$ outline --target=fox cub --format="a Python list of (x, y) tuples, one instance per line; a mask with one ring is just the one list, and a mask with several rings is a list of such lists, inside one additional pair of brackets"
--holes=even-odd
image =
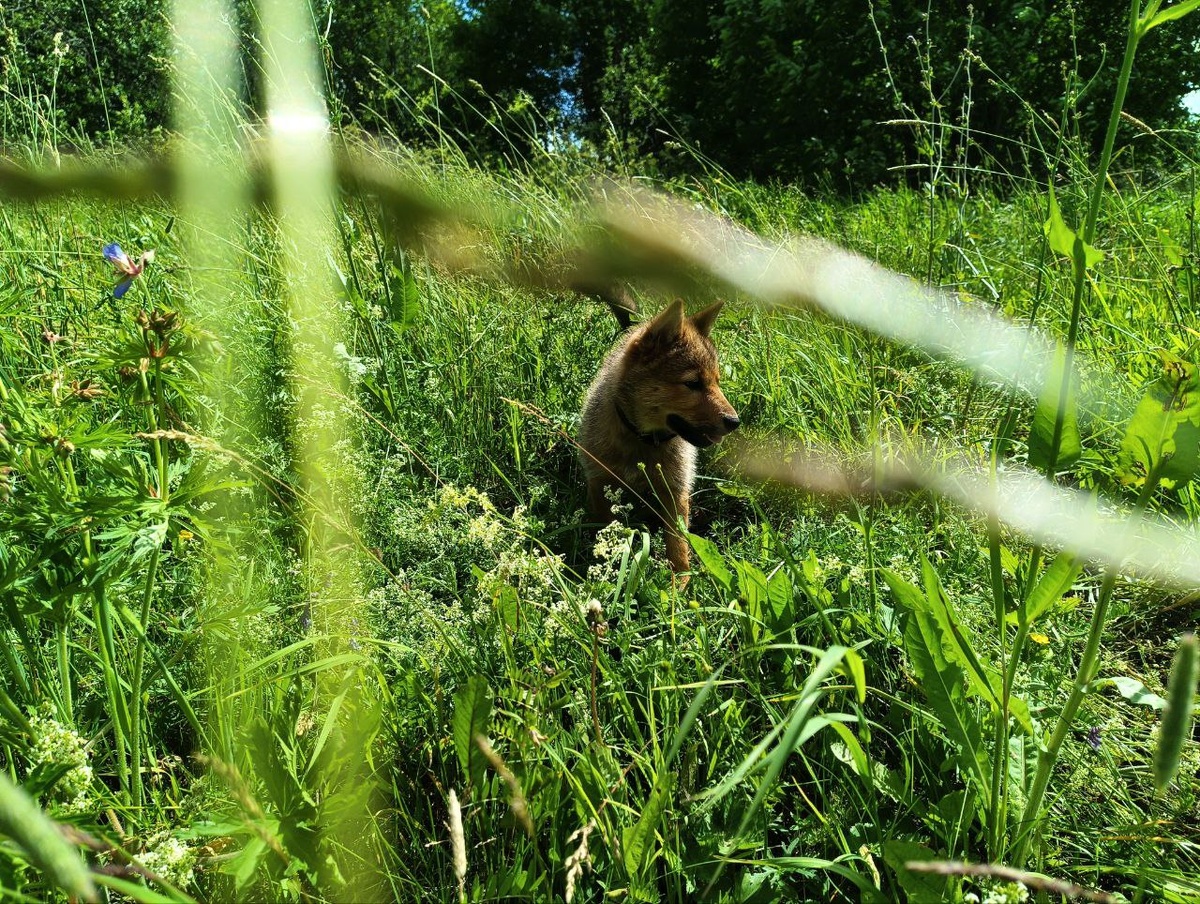
[(609, 354), (586, 393), (579, 436), (592, 516), (603, 523), (611, 519), (611, 504), (604, 489), (620, 486), (647, 505), (664, 526), (668, 559), (675, 572), (689, 569), (689, 546), (677, 523), (688, 525), (697, 449), (717, 443), (740, 425), (740, 419), (718, 385), (718, 355), (709, 334), (723, 304), (719, 302), (690, 317), (685, 317), (683, 300), (676, 300), (650, 321), (627, 332)]

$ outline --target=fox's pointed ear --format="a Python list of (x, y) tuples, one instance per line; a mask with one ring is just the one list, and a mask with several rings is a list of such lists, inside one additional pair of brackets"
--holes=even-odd
[(684, 314), (684, 303), (682, 299), (676, 299), (660, 312), (649, 325), (646, 337), (654, 341), (670, 342), (675, 340), (681, 332)]
[(692, 316), (691, 320), (696, 329), (701, 335), (706, 337), (710, 335), (712, 327), (724, 304), (724, 300), (720, 300)]

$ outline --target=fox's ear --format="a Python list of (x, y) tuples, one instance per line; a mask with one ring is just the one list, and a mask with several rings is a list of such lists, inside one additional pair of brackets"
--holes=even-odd
[(682, 299), (676, 299), (660, 312), (649, 325), (646, 335), (647, 339), (656, 342), (673, 342), (681, 332), (684, 314), (684, 303)]
[(691, 320), (696, 329), (701, 335), (706, 337), (710, 335), (712, 327), (724, 304), (723, 299), (711, 305), (703, 310), (692, 316)]

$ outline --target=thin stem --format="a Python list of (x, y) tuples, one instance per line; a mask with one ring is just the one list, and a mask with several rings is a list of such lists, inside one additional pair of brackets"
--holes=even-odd
[[(1142, 34), (1139, 24), (1140, 0), (1131, 0), (1126, 46), (1100, 159), (1090, 195), (1087, 215), (1081, 235), (1077, 237), (1073, 257), (1073, 297), (1057, 409), (1045, 474), (1048, 479), (1053, 479), (1057, 468), (1068, 404), (1068, 395), (1073, 368), (1073, 362), (1081, 317), (1082, 303), (1086, 281), (1086, 254), (1083, 246), (1094, 243), (1100, 207), (1106, 184), (1121, 113), (1128, 88), (1137, 47)], [(1032, 588), (1041, 560), (1043, 550), (1040, 544), (1034, 547), (1027, 572), (1027, 590)]]
[[(1001, 837), (1006, 824), (1007, 780), (1006, 764), (1009, 742), (1009, 704), (1012, 684), (1007, 673), (1003, 685), (1000, 711), (996, 716), (992, 766), (991, 803), (988, 814), (988, 840), (990, 859), (997, 862), (1001, 857)], [(999, 517), (995, 514), (996, 506), (991, 505), (987, 525), (988, 531), (990, 572), (994, 611), (1000, 645), (1001, 662), (1006, 654), (1006, 600), (1002, 565), (1001, 532)], [(998, 444), (993, 444), (990, 473), (990, 480), (993, 497), (997, 492), (997, 474)]]
[[(1021, 836), (1012, 866), (1023, 869), (1032, 840), (1040, 825), (1042, 803), (1050, 776), (1078, 709), (1099, 667), (1099, 654), (1109, 606), (1118, 573), (1118, 565), (1110, 564), (1106, 569), (1095, 609), (1093, 613), (1086, 645), (1070, 694), (1060, 714), (1049, 742), (1039, 756), (1037, 768), (1021, 821)], [(1139, 520), (1158, 485), (1161, 466), (1161, 461), (1148, 476), (1130, 521)]]
[[(133, 758), (131, 789), (134, 807), (140, 809), (143, 802), (142, 768), (143, 750), (142, 725), (144, 669), (150, 611), (162, 548), (156, 546), (152, 551), (143, 590), (132, 674), (132, 707), (130, 733), (130, 742)], [(147, 416), (151, 432), (156, 432), (165, 420), (165, 401), (162, 382), (161, 357), (152, 356), (154, 365), (153, 398), (144, 373), (142, 377), (142, 386), (150, 405)], [(168, 474), (169, 452), (166, 440), (160, 437), (153, 440), (153, 450), (158, 472), (158, 496), (165, 509), (169, 495)]]
[[(99, 580), (93, 593), (94, 615), (99, 632), (98, 644), (106, 689), (113, 714), (112, 726), (114, 732), (116, 767), (119, 784), (125, 790), (129, 790), (129, 766), (126, 758), (127, 752), (126, 742), (129, 732), (130, 719), (126, 700), (120, 693), (121, 685), (115, 666), (116, 656), (111, 607), (106, 597), (104, 582)], [(90, 538), (85, 537), (85, 544), (90, 548)]]
[(160, 557), (160, 550), (157, 546), (152, 552), (143, 591), (138, 636), (135, 652), (132, 679), (132, 689), (133, 705), (131, 716), (130, 743), (134, 758), (132, 777), (132, 797), (135, 808), (140, 808), (142, 804), (142, 739), (141, 735), (142, 717), (143, 670), (146, 645), (146, 630), (149, 622), (150, 608)]
[(62, 696), (62, 716), (71, 720), (73, 712), (73, 700), (72, 677), (69, 654), (69, 641), (70, 619), (65, 617), (63, 622), (56, 626), (56, 650), (58, 663), (59, 679)]

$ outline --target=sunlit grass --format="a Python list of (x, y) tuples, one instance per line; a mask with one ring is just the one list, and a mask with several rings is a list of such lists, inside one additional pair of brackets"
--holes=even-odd
[[(1195, 744), (1169, 796), (1151, 791), (1152, 727), (1178, 629), (1194, 623), (1195, 603), (1145, 579), (1194, 588), (1192, 485), (1142, 493), (1160, 532), (1135, 544), (1095, 508), (1126, 511), (1138, 501), (1119, 451), (1136, 399), (1163, 369), (1157, 352), (1191, 353), (1182, 300), (1193, 282), (1186, 216), (1196, 202), (1178, 186), (1101, 198), (1107, 260), (1096, 272), (1080, 354), (1083, 454), (1058, 487), (1025, 474), (1026, 440), (1068, 311), (1072, 274), (1046, 249), (1042, 194), (933, 203), (912, 191), (880, 191), (853, 205), (718, 180), (673, 189), (693, 207), (606, 185), (604, 206), (562, 173), (587, 169), (579, 160), (498, 176), (442, 150), (429, 156), (331, 132), (297, 4), (263, 6), (267, 111), (260, 145), (242, 147), (228, 36), (207, 28), (207, 4), (178, 5), (179, 134), (168, 164), (0, 171), (0, 189), (36, 203), (2, 214), (10, 288), (0, 299), (0, 436), (4, 621), (0, 753), (31, 796), (89, 837), (69, 839), (121, 866), (113, 881), (130, 896), (324, 900), (591, 897), (687, 901), (709, 887), (716, 898), (961, 896), (979, 884), (907, 870), (908, 860), (1011, 861), (1028, 834), (1019, 820), (1040, 744), (1060, 710), (1095, 607), (1113, 607), (1098, 681), (1064, 730), (1067, 747), (1032, 866), (1094, 887), (1196, 894)], [(716, 334), (730, 395), (747, 422), (749, 453), (708, 458), (698, 490), (700, 569), (684, 592), (661, 565), (658, 537), (611, 527), (593, 545), (572, 441), (579, 398), (616, 332), (608, 311), (566, 289), (579, 276), (634, 279), (647, 311), (674, 292), (733, 296)], [(155, 263), (118, 302), (99, 247), (156, 248)], [(0, 847), (3, 889), (39, 896), (56, 875), (23, 868), (34, 858)], [(86, 749), (91, 774), (80, 802), (51, 766)], [(755, 471), (833, 495), (825, 501), (760, 487)], [(1030, 540), (1077, 552), (1045, 570), (1030, 564)], [(71, 196), (78, 187), (140, 200), (111, 204)], [(930, 687), (956, 670), (972, 679), (938, 697)], [(934, 279), (936, 292), (882, 268)], [(794, 234), (841, 243), (863, 257)]]

